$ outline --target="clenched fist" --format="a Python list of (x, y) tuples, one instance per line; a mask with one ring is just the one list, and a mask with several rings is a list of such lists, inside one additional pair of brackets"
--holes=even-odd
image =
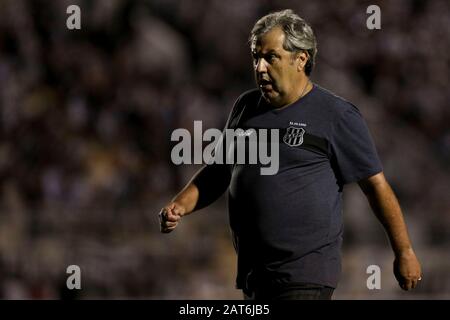
[(159, 214), (160, 224), (160, 229), (162, 233), (169, 233), (175, 229), (182, 217), (185, 213), (185, 209), (180, 205), (174, 202), (173, 202), (162, 208)]
[(421, 275), (422, 273), (420, 264), (414, 252), (410, 249), (397, 255), (394, 261), (394, 272), (395, 276), (399, 283), (400, 287), (404, 290), (408, 291), (414, 289), (422, 279)]

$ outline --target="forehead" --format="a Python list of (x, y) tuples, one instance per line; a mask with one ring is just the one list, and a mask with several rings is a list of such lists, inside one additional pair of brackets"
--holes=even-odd
[(285, 37), (284, 33), (280, 27), (276, 27), (260, 36), (255, 38), (252, 43), (251, 48), (252, 52), (257, 51), (267, 52), (272, 50), (279, 51), (285, 51), (283, 45)]

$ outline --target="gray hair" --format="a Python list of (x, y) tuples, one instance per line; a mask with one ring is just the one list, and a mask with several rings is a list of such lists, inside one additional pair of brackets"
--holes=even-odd
[(305, 51), (308, 56), (308, 60), (305, 66), (305, 74), (309, 76), (315, 64), (315, 58), (317, 51), (317, 43), (312, 28), (305, 21), (290, 9), (271, 13), (259, 19), (255, 24), (251, 32), (249, 39), (251, 46), (255, 40), (275, 27), (281, 27), (285, 35), (285, 40), (283, 44), (284, 49), (291, 52), (298, 52)]

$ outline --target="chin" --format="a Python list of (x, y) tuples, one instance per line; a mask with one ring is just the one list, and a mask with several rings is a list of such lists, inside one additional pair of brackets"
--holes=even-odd
[(270, 103), (274, 103), (277, 99), (278, 98), (276, 94), (274, 92), (270, 92), (270, 93), (262, 91), (262, 93), (261, 91), (263, 97), (266, 101)]

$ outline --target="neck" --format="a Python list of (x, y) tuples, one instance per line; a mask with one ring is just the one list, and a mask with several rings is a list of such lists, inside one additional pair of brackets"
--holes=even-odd
[(301, 82), (292, 98), (288, 99), (288, 102), (277, 108), (280, 109), (286, 107), (292, 104), (300, 99), (308, 93), (314, 87), (307, 76), (306, 76), (302, 78)]

